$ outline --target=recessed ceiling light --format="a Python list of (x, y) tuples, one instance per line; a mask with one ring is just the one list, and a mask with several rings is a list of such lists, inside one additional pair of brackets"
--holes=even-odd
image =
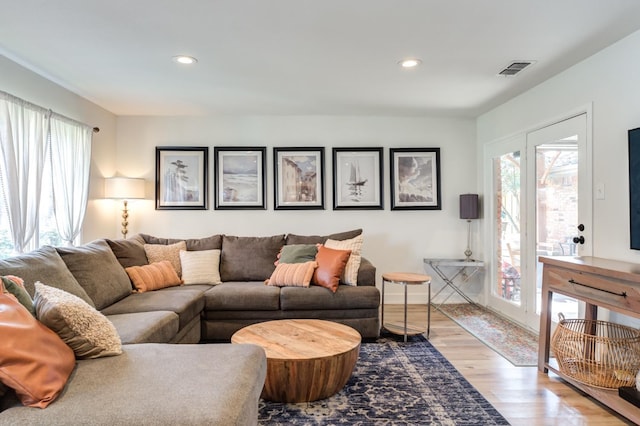
[(405, 58), (407, 59), (400, 60), (398, 63), (401, 67), (406, 68), (414, 68), (418, 66), (422, 63), (422, 60), (421, 60), (417, 58)]
[(173, 56), (172, 60), (177, 63), (187, 65), (194, 64), (198, 62), (196, 58), (189, 56), (184, 55), (181, 55), (177, 56)]

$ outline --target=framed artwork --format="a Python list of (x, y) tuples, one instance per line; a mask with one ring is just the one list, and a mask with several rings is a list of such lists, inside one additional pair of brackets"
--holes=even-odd
[(266, 147), (214, 147), (215, 175), (215, 208), (220, 210), (225, 209), (266, 209), (265, 195), (266, 183), (265, 177), (266, 163)]
[(346, 209), (383, 209), (383, 186), (382, 182), (383, 168), (383, 148), (333, 148), (333, 210)]
[(324, 209), (324, 147), (317, 148), (274, 148), (274, 186), (275, 202), (274, 206), (275, 210), (294, 209)]
[(208, 191), (207, 187), (208, 175), (208, 147), (156, 147), (156, 210), (192, 210), (208, 208)]
[(440, 148), (412, 148), (400, 149), (390, 148), (391, 210), (441, 210)]

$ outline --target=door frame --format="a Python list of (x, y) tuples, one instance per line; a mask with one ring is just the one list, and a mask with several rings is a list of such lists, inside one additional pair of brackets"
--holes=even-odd
[[(492, 214), (495, 210), (493, 188), (493, 159), (498, 153), (515, 148), (520, 150), (521, 168), (521, 201), (520, 209), (522, 221), (521, 232), (521, 260), (521, 279), (528, 281), (536, 278), (536, 261), (535, 240), (528, 238), (531, 228), (528, 224), (532, 217), (535, 222), (535, 211), (530, 212), (531, 202), (535, 207), (535, 191), (531, 194), (531, 185), (535, 186), (535, 177), (531, 183), (531, 173), (535, 174), (535, 164), (529, 164), (530, 149), (527, 143), (528, 134), (584, 114), (586, 118), (585, 158), (579, 173), (579, 182), (586, 184), (585, 193), (590, 195), (583, 200), (585, 213), (590, 223), (590, 234), (594, 235), (593, 214), (593, 155), (592, 151), (593, 125), (593, 105), (589, 103), (576, 108), (563, 114), (493, 141), (483, 146), (483, 172), (484, 196), (483, 214), (486, 219), (483, 224), (484, 242), (484, 250), (489, 258), (485, 263), (487, 270), (485, 274), (484, 297), (485, 304), (488, 308), (497, 311), (523, 326), (535, 332), (539, 332), (539, 316), (535, 311), (535, 300), (532, 302), (524, 296), (519, 307), (492, 294), (492, 286), (496, 278), (496, 272), (493, 263), (493, 255), (496, 251), (496, 242), (494, 241), (495, 227)], [(592, 255), (592, 244), (591, 243), (580, 255)]]

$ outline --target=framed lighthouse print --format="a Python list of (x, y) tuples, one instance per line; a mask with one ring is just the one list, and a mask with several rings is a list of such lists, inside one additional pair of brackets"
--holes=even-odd
[(354, 209), (383, 209), (383, 148), (333, 148), (333, 210)]
[(440, 153), (440, 148), (390, 148), (390, 168), (391, 210), (441, 210)]

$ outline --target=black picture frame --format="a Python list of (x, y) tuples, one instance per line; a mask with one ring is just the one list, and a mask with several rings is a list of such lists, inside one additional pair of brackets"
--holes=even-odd
[(640, 250), (640, 128), (636, 128), (628, 131), (629, 187), (630, 231), (630, 248), (636, 250)]
[(156, 183), (155, 188), (156, 210), (208, 210), (208, 168), (209, 152), (207, 147), (158, 146), (156, 150), (156, 171), (155, 175)]
[(383, 186), (383, 148), (332, 148), (333, 170), (333, 209), (337, 210), (384, 209)]
[(214, 147), (215, 187), (215, 210), (252, 209), (257, 210), (266, 209), (266, 147)]
[(390, 148), (390, 174), (391, 210), (441, 210), (441, 183), (440, 148)]
[(285, 147), (274, 147), (273, 151), (274, 171), (274, 210), (324, 210), (324, 147)]

